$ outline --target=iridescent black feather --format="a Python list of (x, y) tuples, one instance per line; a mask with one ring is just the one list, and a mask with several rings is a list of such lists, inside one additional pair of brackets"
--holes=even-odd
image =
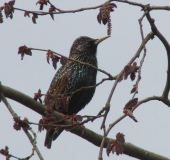
[[(97, 70), (87, 65), (83, 65), (77, 62), (68, 60), (66, 64), (59, 69), (55, 75), (48, 90), (44, 101), (46, 106), (49, 107), (55, 108), (55, 110), (64, 114), (69, 115), (76, 114), (82, 109), (89, 103), (93, 96), (95, 91), (95, 88), (85, 89), (74, 94), (73, 95), (69, 101), (68, 106), (68, 110), (64, 110), (63, 107), (58, 107), (56, 102), (57, 100), (57, 95), (60, 94), (65, 94), (73, 92), (82, 87), (92, 86), (96, 84), (96, 80)], [(70, 58), (91, 64), (96, 67), (97, 67), (97, 56), (96, 58), (97, 45), (102, 41), (109, 37), (105, 37), (100, 39), (94, 39), (87, 37), (83, 36), (78, 38), (74, 41), (70, 51), (69, 59)], [(46, 136), (45, 145), (47, 148), (51, 148), (52, 140), (55, 140), (63, 130), (64, 129), (61, 129), (56, 133), (53, 127), (47, 132)]]

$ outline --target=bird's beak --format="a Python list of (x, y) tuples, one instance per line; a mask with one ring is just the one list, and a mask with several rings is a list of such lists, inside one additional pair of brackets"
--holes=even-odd
[(111, 36), (108, 36), (100, 38), (95, 41), (95, 44), (98, 44), (106, 39), (110, 37)]

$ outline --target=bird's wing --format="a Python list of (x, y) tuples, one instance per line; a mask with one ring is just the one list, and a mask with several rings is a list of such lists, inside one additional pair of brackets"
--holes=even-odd
[(49, 107), (53, 107), (58, 97), (57, 96), (57, 95), (62, 94), (67, 84), (68, 80), (70, 76), (70, 72), (67, 68), (67, 66), (62, 66), (55, 75), (47, 92), (44, 100), (45, 105)]

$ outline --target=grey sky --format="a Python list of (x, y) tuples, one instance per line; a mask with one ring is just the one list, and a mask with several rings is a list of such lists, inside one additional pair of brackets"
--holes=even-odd
[[(22, 58), (17, 53), (19, 47), (25, 44), (29, 47), (54, 50), (68, 57), (71, 44), (77, 37), (85, 35), (94, 38), (99, 38), (107, 35), (107, 27), (98, 23), (96, 18), (99, 10), (95, 10), (85, 11), (77, 13), (55, 15), (55, 21), (52, 20), (50, 16), (39, 16), (37, 20), (37, 24), (33, 24), (31, 18), (25, 18), (23, 12), (15, 11), (13, 20), (4, 18), (4, 23), (0, 25), (0, 52), (1, 56), (0, 71), (0, 80), (3, 84), (18, 90), (33, 97), (35, 92), (40, 88), (43, 93), (46, 92), (56, 71), (53, 69), (52, 64), (48, 65), (46, 61), (46, 52), (32, 51), (33, 57), (25, 56), (23, 61), (19, 60)], [(115, 2), (118, 7), (115, 11), (111, 13), (112, 27), (112, 36), (108, 39), (102, 42), (98, 47), (98, 67), (114, 75), (118, 74), (123, 68), (135, 53), (141, 43), (141, 38), (138, 21), (142, 14), (139, 7), (132, 6)], [(170, 115), (170, 111), (168, 107), (157, 101), (154, 101), (141, 105), (133, 114), (139, 122), (135, 123), (131, 118), (127, 117), (113, 128), (108, 137), (114, 138), (118, 132), (124, 133), (126, 141), (145, 149), (170, 158), (169, 146), (170, 142), (170, 123), (169, 119)], [(137, 96), (141, 101), (145, 97), (156, 95), (161, 96), (166, 78), (167, 60), (165, 49), (159, 40), (156, 37), (146, 45), (147, 49), (147, 54), (142, 71), (142, 79), (139, 84), (139, 92)], [(93, 160), (98, 158), (99, 148), (69, 132), (64, 132), (52, 145), (51, 150), (45, 149), (44, 144), (45, 132), (37, 133), (37, 144), (45, 160), (46, 159), (58, 159), (63, 160), (67, 159), (82, 160)], [(22, 158), (28, 156), (31, 152), (32, 147), (23, 131), (15, 131), (13, 128), (13, 120), (3, 103), (0, 103), (0, 117), (1, 125), (0, 148), (4, 148), (6, 144), (9, 148), (10, 153)], [(120, 82), (117, 87), (111, 102), (111, 109), (108, 116), (106, 124), (107, 126), (118, 118), (123, 114), (123, 106), (133, 97), (130, 93), (132, 87), (135, 83), (128, 78), (128, 80)], [(95, 95), (90, 103), (78, 114), (85, 115), (96, 115), (100, 109), (104, 106), (114, 81), (105, 82), (96, 89)], [(170, 41), (170, 34), (169, 30), (170, 26), (169, 16), (169, 11), (152, 11), (151, 15), (156, 21), (154, 22), (165, 37)], [(95, 6), (106, 2), (102, 0), (97, 0), (93, 1), (89, 0), (83, 1), (66, 0), (64, 1), (51, 1), (57, 7), (64, 10), (71, 9), (77, 9), (82, 7)], [(41, 116), (13, 101), (9, 100), (13, 108), (21, 118), (27, 117), (32, 122), (38, 122)], [(32, 0), (27, 1), (17, 0), (14, 7), (37, 11), (40, 7), (35, 5), (36, 1)], [(84, 126), (100, 134), (104, 132), (100, 130), (101, 120), (97, 120)], [(159, 5), (169, 5), (169, 0), (141, 0), (140, 2), (144, 4)], [(110, 154), (108, 158), (104, 149), (103, 156), (104, 160), (110, 159), (119, 160), (128, 160), (135, 159), (124, 155), (118, 156)], [(145, 37), (150, 31), (150, 27), (146, 18), (143, 23)], [(107, 76), (98, 72), (97, 81)], [(32, 126), (33, 130), (38, 132), (38, 126)], [(0, 0), (0, 6), (4, 5), (5, 0)], [(143, 54), (136, 60), (139, 65), (142, 55)], [(39, 159), (36, 155), (31, 160)], [(43, 9), (48, 10), (49, 5)], [(0, 160), (5, 158), (0, 155)]]

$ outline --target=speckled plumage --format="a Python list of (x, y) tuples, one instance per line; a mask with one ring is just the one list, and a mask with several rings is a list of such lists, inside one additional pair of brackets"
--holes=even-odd
[[(55, 97), (59, 94), (63, 94), (73, 92), (82, 87), (92, 86), (96, 84), (96, 80), (97, 70), (87, 65), (83, 65), (77, 62), (68, 60), (66, 64), (65, 65), (60, 67), (60, 68), (55, 75), (47, 92), (47, 95), (51, 95)], [(97, 59), (96, 55), (97, 45), (102, 41), (107, 38), (108, 37), (106, 37), (99, 39), (94, 39), (87, 37), (83, 36), (78, 38), (73, 42), (72, 48), (71, 46), (70, 53), (69, 58), (70, 58), (91, 64), (96, 67), (97, 67)], [(46, 96), (44, 101), (46, 106), (52, 107), (56, 109), (57, 111), (62, 113), (68, 115), (76, 114), (77, 113), (82, 109), (89, 103), (93, 96), (95, 91), (95, 88), (91, 88), (89, 89), (85, 89), (74, 94), (69, 101), (68, 108), (67, 112), (66, 110), (65, 110), (61, 107), (56, 106), (56, 99)], [(45, 145), (47, 148), (51, 148), (51, 144), (52, 140), (56, 139), (63, 130), (61, 128), (56, 134), (54, 129), (52, 128), (47, 132), (46, 136)]]

